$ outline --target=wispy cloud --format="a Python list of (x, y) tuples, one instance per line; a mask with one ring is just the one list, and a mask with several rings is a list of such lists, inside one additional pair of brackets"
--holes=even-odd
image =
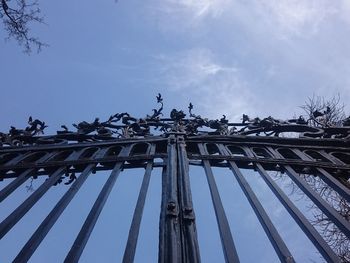
[(340, 13), (340, 17), (345, 21), (350, 24), (350, 1), (348, 0), (341, 0)]
[(239, 68), (224, 65), (218, 62), (212, 52), (206, 49), (193, 49), (188, 51), (177, 53), (170, 56), (158, 56), (159, 68), (162, 68), (161, 75), (161, 82), (168, 86), (168, 88), (174, 92), (180, 92), (188, 98), (192, 98), (192, 102), (201, 109), (199, 111), (210, 117), (217, 117), (221, 114), (230, 113), (229, 117), (237, 119), (241, 114), (247, 110), (247, 106), (254, 98), (241, 75)]
[(233, 23), (239, 23), (247, 29), (248, 33), (252, 28), (261, 30), (261, 33), (269, 34), (280, 39), (287, 39), (293, 37), (298, 37), (307, 38), (316, 34), (330, 21), (341, 20), (350, 23), (350, 0), (268, 0), (264, 1), (260, 0), (164, 0), (146, 0), (149, 13), (147, 15), (148, 19), (154, 20), (161, 29), (166, 33), (171, 33), (171, 31), (190, 31), (199, 27), (209, 28), (213, 26), (213, 18), (217, 21), (224, 27)]
[(349, 99), (350, 79), (350, 53), (347, 47), (349, 28), (344, 27), (350, 20), (350, 0), (271, 0), (267, 1), (255, 0), (246, 1), (240, 0), (227, 1), (223, 0), (181, 1), (169, 0), (162, 1), (148, 0), (159, 3), (152, 19), (157, 19), (167, 39), (174, 39), (182, 45), (176, 45), (176, 49), (164, 51), (157, 58), (157, 81), (173, 92), (177, 92), (187, 99), (195, 98), (197, 104), (207, 114), (231, 113), (236, 119), (239, 114), (252, 112), (251, 116), (271, 114), (284, 118), (301, 112), (298, 108), (312, 94), (329, 97), (340, 92), (345, 101)]
[[(323, 22), (333, 15), (339, 13), (344, 13), (343, 9), (350, 9), (350, 5), (347, 0), (270, 0), (266, 1), (256, 0), (245, 1), (239, 0), (165, 0), (163, 1), (151, 0), (153, 4), (153, 18), (162, 21), (158, 24), (166, 29), (183, 30), (188, 30), (195, 26), (204, 25), (213, 18), (222, 20), (222, 22), (228, 22), (237, 21), (245, 23), (252, 19), (268, 32), (274, 34), (279, 38), (287, 38), (293, 36), (306, 36), (317, 33)], [(177, 22), (177, 26), (174, 26), (173, 22)]]
[(192, 16), (192, 18), (197, 19), (205, 18), (207, 16), (217, 17), (223, 12), (225, 7), (231, 2), (227, 0), (177, 0), (179, 1), (173, 0), (165, 0), (161, 6), (166, 13), (171, 14), (179, 15), (181, 12), (188, 16)]
[(163, 1), (155, 0), (149, 0), (150, 4), (148, 8), (151, 15), (149, 16), (151, 20), (155, 21), (159, 28), (165, 33), (174, 32), (185, 32), (204, 25), (208, 19), (219, 18), (230, 5), (231, 0), (161, 0)]
[(308, 36), (317, 33), (321, 24), (330, 16), (336, 13), (337, 9), (333, 1), (325, 0), (271, 0), (267, 1), (255, 1), (254, 5), (257, 11), (268, 26), (279, 34), (279, 37), (288, 37), (292, 35), (303, 36)]

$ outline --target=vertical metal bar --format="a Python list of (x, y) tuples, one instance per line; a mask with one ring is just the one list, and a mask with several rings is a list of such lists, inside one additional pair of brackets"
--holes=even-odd
[[(330, 174), (322, 168), (317, 168), (318, 173), (317, 174), (321, 179), (331, 187), (341, 196), (350, 203), (350, 190), (344, 185)], [(298, 149), (293, 149), (293, 150), (302, 160), (309, 161), (311, 160), (314, 161), (314, 159), (307, 156), (303, 152)]]
[(182, 251), (184, 262), (196, 263), (200, 262), (200, 254), (199, 250), (197, 234), (195, 222), (195, 215), (193, 207), (189, 175), (189, 169), (187, 155), (183, 136), (179, 136), (177, 139), (178, 161), (178, 172), (179, 192), (181, 203), (181, 207), (180, 211), (181, 217), (181, 225), (183, 238), (182, 247)]
[[(260, 222), (265, 232), (273, 246), (280, 260), (287, 263), (295, 262), (292, 255), (287, 247), (285, 243), (274, 226), (266, 212), (246, 180), (245, 179), (238, 167), (234, 161), (228, 161), (229, 166), (233, 173), (236, 179), (244, 193)], [(228, 151), (222, 145), (218, 145), (221, 155), (229, 155)]]
[[(162, 210), (164, 221), (162, 221), (160, 226), (163, 236), (160, 240), (161, 241), (160, 246), (159, 260), (160, 263), (178, 263), (182, 262), (181, 251), (179, 216), (178, 189), (177, 184), (177, 164), (176, 143), (176, 139), (175, 135), (170, 135), (168, 139), (167, 151), (168, 157), (167, 159), (166, 176), (165, 184), (163, 186), (163, 194), (164, 194), (162, 202), (163, 204)], [(162, 213), (161, 218), (162, 220)]]
[[(114, 167), (110, 175), (99, 194), (83, 225), (80, 231), (64, 261), (65, 263), (78, 262), (79, 259), (93, 230), (93, 229), (102, 210), (115, 183), (120, 173), (124, 161), (120, 162), (117, 162)], [(132, 147), (123, 148), (123, 149), (119, 156), (128, 156)]]
[[(5, 199), (21, 185), (34, 173), (35, 173), (35, 169), (28, 169), (24, 171), (10, 183), (0, 191), (0, 202), (1, 202)], [(56, 154), (49, 153), (44, 156), (34, 163), (37, 164), (44, 161), (48, 159), (53, 155)]]
[(24, 171), (17, 177), (0, 191), (0, 202), (2, 202), (4, 200), (21, 185), (32, 175), (35, 173), (35, 169), (28, 169)]
[(65, 167), (59, 167), (43, 184), (39, 185), (41, 186), (19, 206), (5, 219), (0, 223), (0, 239), (25, 215), (36, 203), (48, 190), (52, 185), (56, 183), (65, 170)]
[[(131, 225), (129, 232), (127, 243), (123, 258), (123, 263), (133, 263), (138, 239), (138, 238), (141, 221), (147, 193), (150, 181), (152, 169), (153, 169), (153, 160), (148, 161), (143, 179), (140, 190)], [(155, 151), (155, 144), (152, 144), (148, 154), (154, 155)]]
[[(220, 235), (224, 254), (226, 262), (231, 263), (235, 262), (239, 262), (239, 260), (230, 229), (226, 215), (221, 200), (218, 189), (216, 185), (214, 177), (211, 169), (209, 160), (202, 160), (207, 178), (208, 183), (217, 220)], [(198, 143), (199, 150), (201, 155), (208, 155), (207, 151), (202, 143)]]
[(90, 163), (84, 170), (81, 174), (55, 206), (53, 209), (44, 220), (24, 246), (14, 260), (13, 263), (27, 262), (55, 223), (64, 210), (68, 205), (87, 178), (91, 171), (95, 165)]
[(166, 251), (165, 246), (165, 229), (166, 209), (166, 205), (167, 199), (166, 201), (167, 191), (167, 174), (166, 165), (162, 170), (162, 189), (161, 208), (159, 222), (159, 236), (158, 257), (158, 261), (159, 263), (166, 262), (165, 259), (165, 255)]
[[(74, 182), (43, 221), (16, 257), (13, 262), (19, 263), (22, 262), (27, 262), (32, 255), (50, 230), (58, 219), (59, 217), (74, 197), (88, 177), (92, 170), (97, 164), (89, 164)], [(96, 153), (92, 158), (98, 158), (103, 157), (108, 149), (106, 148)]]
[(317, 168), (318, 172), (317, 175), (326, 183), (331, 187), (342, 197), (347, 201), (350, 202), (350, 190), (344, 185), (334, 177), (332, 175), (322, 168)]
[[(288, 197), (267, 173), (260, 163), (255, 163), (257, 170), (265, 182), (296, 222), (310, 240), (315, 246), (316, 248), (328, 263), (335, 262), (341, 262), (337, 256), (317, 231), (308, 220), (293, 203)], [(254, 157), (253, 153), (248, 147), (244, 147), (245, 151), (250, 157)]]
[[(312, 189), (310, 187), (294, 170), (290, 165), (283, 165), (284, 168), (289, 176), (300, 189), (309, 197), (326, 216), (331, 219), (334, 224), (350, 239), (350, 223), (343, 218), (340, 214), (325, 201)], [(270, 152), (274, 154), (275, 158), (284, 158), (279, 153), (270, 147), (268, 147)]]
[[(38, 189), (33, 193), (5, 219), (0, 223), (0, 239), (24, 216), (49, 189), (53, 184), (55, 184), (66, 169), (65, 167), (61, 167), (56, 169), (56, 171), (51, 174), (44, 183), (42, 183)], [(74, 160), (80, 156), (80, 152), (73, 152), (68, 156), (67, 161)]]
[(4, 166), (15, 165), (17, 164), (26, 157), (31, 154), (33, 153), (31, 152), (27, 153), (21, 154), (20, 155), (10, 160), (4, 164)]
[(324, 157), (332, 162), (332, 163), (340, 165), (346, 165), (346, 164), (337, 158), (332, 155), (333, 154), (328, 153), (324, 150), (318, 150), (319, 153)]

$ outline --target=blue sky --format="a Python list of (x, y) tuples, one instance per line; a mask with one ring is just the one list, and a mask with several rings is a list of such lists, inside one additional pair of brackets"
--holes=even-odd
[(40, 3), (47, 25), (33, 25), (33, 33), (51, 46), (38, 54), (24, 55), (14, 41), (1, 41), (1, 88), (3, 98), (1, 106), (1, 130), (7, 129), (10, 124), (23, 125), (29, 114), (46, 120), (53, 130), (63, 123), (69, 124), (84, 119), (89, 120), (97, 116), (106, 117), (115, 112), (128, 111), (141, 116), (153, 108), (157, 91), (162, 93), (168, 110), (174, 107), (186, 108), (191, 100), (197, 113), (217, 118), (223, 113), (236, 120), (244, 113), (263, 116), (272, 115), (283, 118), (300, 112), (299, 106), (312, 94), (328, 97), (340, 93), (344, 102), (349, 101), (350, 77), (350, 51), (348, 47), (350, 31), (350, 5), (348, 0), (338, 1), (315, 0), (301, 1), (291, 0), (273, 1), (229, 1), (223, 0), (169, 1), (112, 1), (66, 1), (55, 2), (47, 1)]
[(25, 127), (29, 115), (46, 121), (49, 126), (48, 131), (53, 132), (63, 124), (69, 125), (83, 120), (91, 121), (96, 117), (107, 118), (112, 114), (126, 111), (141, 117), (150, 113), (155, 104), (155, 95), (159, 92), (163, 94), (166, 113), (174, 107), (185, 109), (190, 101), (195, 105), (195, 113), (217, 119), (224, 113), (231, 119), (238, 121), (243, 112), (253, 117), (273, 115), (279, 118), (287, 118), (300, 113), (299, 107), (309, 97), (316, 95), (330, 97), (339, 93), (344, 103), (350, 102), (350, 51), (348, 47), (350, 39), (350, 0), (231, 0), (172, 0), (66, 1), (41, 1), (40, 5), (47, 25), (33, 25), (32, 33), (51, 46), (37, 54), (25, 55), (13, 40), (3, 41), (4, 32), (0, 26), (0, 89), (1, 93), (0, 116), (0, 131), (7, 131), (11, 124), (19, 128)]

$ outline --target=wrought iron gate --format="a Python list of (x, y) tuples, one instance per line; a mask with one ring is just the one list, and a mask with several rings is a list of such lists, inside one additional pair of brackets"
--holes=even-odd
[[(350, 128), (345, 120), (343, 128), (323, 128), (311, 126), (302, 117), (286, 121), (277, 120), (270, 117), (261, 120), (257, 118), (252, 120), (244, 114), (242, 123), (229, 123), (225, 116), (219, 120), (208, 120), (192, 113), (193, 105), (189, 105), (189, 117), (182, 111), (173, 110), (168, 118), (162, 118), (163, 103), (160, 94), (157, 98), (160, 108), (141, 120), (126, 113), (116, 114), (103, 123), (98, 119), (91, 123), (85, 122), (74, 125), (77, 131), (71, 131), (64, 125), (57, 135), (47, 136), (41, 135), (46, 126), (44, 122), (30, 118), (28, 127), (23, 130), (12, 127), (9, 133), (0, 133), (0, 186), (0, 203), (25, 183), (39, 177), (46, 177), (45, 181), (34, 191), (0, 223), (0, 238), (4, 238), (39, 200), (53, 187), (66, 187), (66, 191), (15, 257), (13, 262), (27, 262), (36, 250), (87, 179), (94, 173), (111, 171), (65, 258), (65, 262), (78, 262), (103, 208), (120, 173), (125, 169), (144, 168), (144, 174), (134, 211), (122, 262), (133, 262), (147, 193), (153, 168), (162, 168), (162, 192), (159, 222), (159, 239), (158, 262), (200, 262), (201, 258), (196, 229), (196, 220), (191, 191), (189, 166), (203, 167), (211, 197), (224, 256), (226, 262), (240, 262), (240, 254), (235, 245), (235, 234), (232, 230), (222, 202), (213, 168), (218, 167), (230, 169), (253, 210), (281, 262), (295, 262), (293, 256), (257, 195), (241, 170), (250, 169), (256, 171), (271, 191), (295, 221), (326, 262), (345, 262), (349, 261), (350, 215), (349, 196), (350, 160)], [(295, 204), (277, 182), (271, 171), (288, 177), (298, 189), (312, 201), (333, 232), (336, 231), (336, 242), (309, 219)], [(336, 205), (323, 195), (326, 190), (338, 199)], [(298, 137), (284, 137), (284, 133), (297, 133)], [(313, 180), (323, 184), (316, 188)]]

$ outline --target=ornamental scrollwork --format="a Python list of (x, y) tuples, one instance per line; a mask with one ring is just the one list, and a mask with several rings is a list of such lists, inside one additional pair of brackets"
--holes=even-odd
[(153, 109), (151, 114), (147, 114), (144, 118), (137, 118), (126, 112), (118, 113), (111, 115), (105, 122), (96, 117), (93, 121), (83, 121), (72, 124), (72, 130), (65, 125), (61, 125), (61, 129), (57, 131), (56, 135), (44, 136), (44, 130), (48, 127), (45, 122), (40, 120), (29, 117), (28, 124), (23, 130), (12, 126), (7, 133), (0, 133), (0, 147), (10, 146), (11, 147), (31, 145), (52, 144), (62, 144), (76, 142), (89, 142), (133, 138), (142, 138), (152, 136), (165, 136), (170, 133), (175, 132), (180, 132), (188, 136), (204, 135), (243, 136), (272, 136), (281, 137), (283, 134), (292, 132), (299, 134), (299, 137), (316, 138), (333, 138), (350, 139), (350, 117), (344, 119), (339, 127), (326, 127), (311, 125), (317, 118), (321, 118), (326, 113), (316, 112), (310, 117), (313, 119), (306, 119), (302, 116), (286, 120), (282, 120), (276, 119), (270, 116), (262, 119), (258, 117), (252, 118), (245, 114), (242, 115), (241, 122), (229, 122), (225, 114), (219, 119), (210, 119), (202, 117), (193, 113), (194, 106), (191, 102), (188, 107), (188, 115), (182, 110), (172, 109), (168, 118), (164, 117), (163, 109), (164, 105), (162, 96), (158, 93), (156, 100), (158, 107)]

